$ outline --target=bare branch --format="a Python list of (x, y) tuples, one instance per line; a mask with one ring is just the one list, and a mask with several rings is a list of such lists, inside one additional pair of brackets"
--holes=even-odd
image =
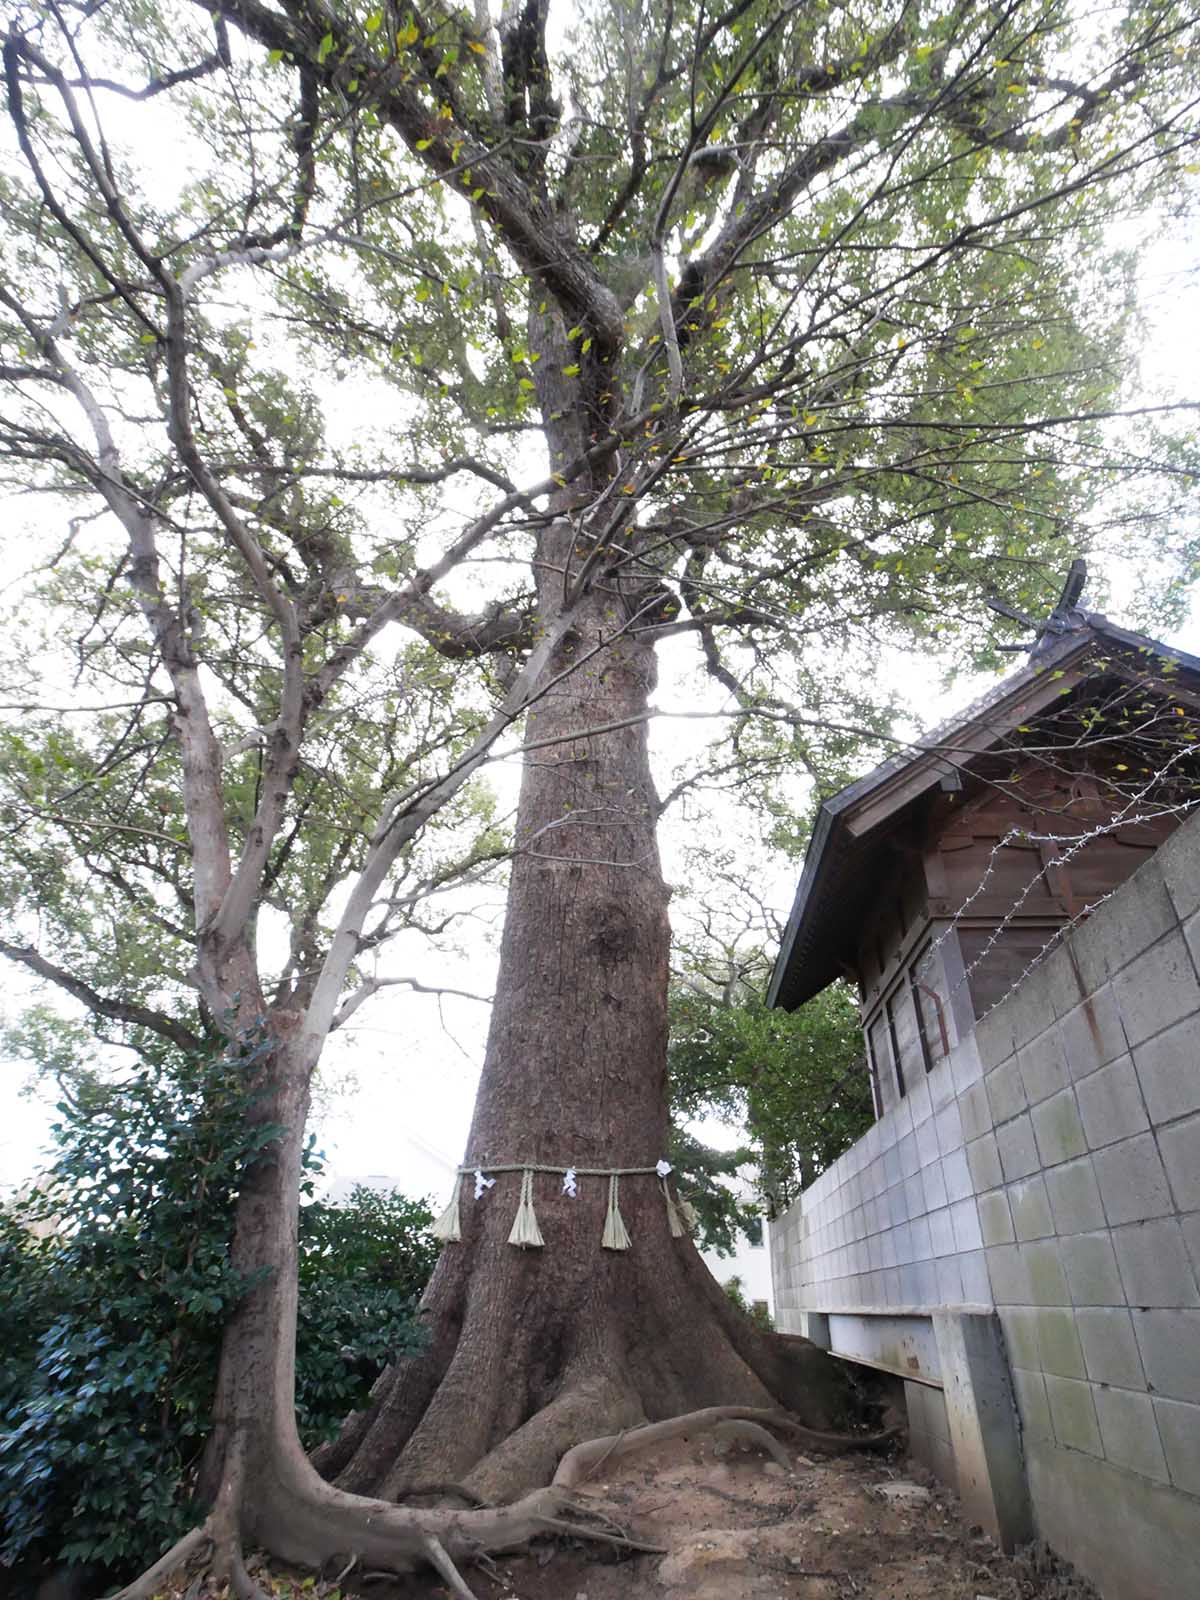
[(355, 1012), (375, 994), (385, 987), (404, 986), (417, 993), (441, 996), (451, 995), (489, 1005), (493, 1002), (493, 996), (486, 996), (454, 987), (439, 985), (429, 985), (411, 976), (375, 977), (366, 980), (348, 996), (337, 1012), (331, 1025), (331, 1031), (343, 1026)]

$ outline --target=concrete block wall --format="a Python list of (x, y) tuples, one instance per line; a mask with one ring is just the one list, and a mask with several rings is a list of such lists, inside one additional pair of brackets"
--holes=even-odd
[[(1200, 1593), (1200, 816), (1186, 824), (965, 1039), (922, 1085), (819, 1179), (773, 1230), (779, 1326), (801, 1332), (801, 1311), (930, 1312), (982, 1303), (1000, 1314), (1021, 1424), (1025, 1466), (1037, 1530), (1115, 1600), (1151, 1600), (1164, 1593)], [(923, 1435), (928, 1406), (917, 1409)]]
[(989, 1282), (1006, 1336), (1035, 1511), (1051, 1542), (1113, 1593), (1132, 1600), (1157, 1594), (1168, 1570), (1174, 1592), (1200, 1592), (1200, 830), (1188, 823), (975, 1030), (984, 1074), (970, 1092), (968, 1160), (975, 1179)]
[(783, 1332), (804, 1332), (803, 1315), (807, 1310), (887, 1313), (930, 1312), (939, 1306), (981, 1310), (992, 1304), (975, 1183), (966, 1154), (965, 1096), (982, 1085), (983, 1067), (973, 1036), (968, 1036), (810, 1187), (784, 1217), (771, 1225), (777, 1324)]
[(942, 1482), (953, 1488), (957, 1487), (957, 1476), (945, 1399), (941, 1389), (930, 1385), (906, 1381), (904, 1385), (909, 1434), (909, 1450), (912, 1456), (923, 1464)]

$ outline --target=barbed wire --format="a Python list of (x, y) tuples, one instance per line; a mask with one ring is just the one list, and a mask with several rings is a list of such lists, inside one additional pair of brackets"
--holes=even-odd
[[(974, 959), (964, 966), (963, 973), (948, 994), (952, 1000), (992, 952), (1039, 882), (1054, 868), (1066, 865), (1095, 839), (1174, 815), (1181, 820), (1200, 804), (1200, 797), (1168, 804), (1145, 815), (1130, 815), (1131, 809), (1142, 802), (1150, 791), (1165, 781), (1172, 767), (1194, 751), (1181, 748), (1111, 817), (1080, 834), (1061, 834), (1014, 827), (992, 847), (982, 880), (953, 915), (948, 926), (929, 949), (938, 949), (958, 926), (972, 903), (981, 896), (995, 873), (1000, 852), (1013, 843), (1059, 845), (1068, 847), (1048, 861), (1043, 860), (1037, 872), (1028, 880)], [(1001, 998), (1005, 1000), (1062, 937), (1114, 893), (1115, 889), (1105, 893), (1060, 926)], [(988, 1014), (1002, 1001), (997, 999), (984, 1015)]]
[[(908, 989), (927, 1072), (932, 1064), (919, 990), (926, 990), (938, 1009), (944, 1054), (951, 1053), (939, 990), (944, 989), (946, 1009), (967, 988), (974, 1026), (1006, 1002), (1065, 938), (1117, 892), (1118, 883), (1073, 910), (1069, 890), (1059, 898), (1070, 915), (1057, 924), (1000, 995), (983, 1005), (975, 977), (1002, 945), (1012, 954), (1013, 942), (1007, 937), (1037, 886), (1044, 881), (1053, 893), (1051, 873), (1067, 865), (1100, 838), (1152, 824), (1160, 831), (1169, 818), (1179, 825), (1200, 805), (1200, 780), (1187, 774), (1190, 793), (1179, 794), (1180, 764), (1198, 756), (1189, 718), (1183, 741), (1140, 782), (1132, 787), (1113, 782), (1109, 774), (1043, 759), (1032, 742), (1011, 744), (1003, 752), (1007, 758), (1034, 757), (1045, 774), (1105, 784), (1116, 808), (1107, 817), (1068, 832), (1021, 824), (1010, 827), (990, 847), (982, 875), (933, 939), (924, 944), (917, 938), (914, 954), (907, 955), (868, 1014), (886, 1018), (894, 1072), (901, 1095), (906, 1094), (904, 1052), (897, 1038), (893, 1002)], [(1039, 848), (1039, 868), (1022, 884), (980, 948), (972, 957), (959, 939), (960, 969), (951, 985), (944, 961), (937, 963), (941, 973), (929, 974), (938, 987), (930, 990), (921, 981), (921, 970), (966, 924), (974, 907), (994, 884), (1005, 852), (1016, 846)], [(1030, 776), (1028, 769), (1005, 781), (966, 768), (963, 772), (1008, 799), (1017, 799), (1014, 786)], [(1027, 785), (1018, 798), (1042, 817), (1054, 814), (1051, 794), (1035, 795)], [(878, 1047), (871, 1041), (868, 1059), (876, 1085), (877, 1104), (884, 1109)], [(1127, 730), (1125, 742), (1131, 753), (1139, 730)], [(1078, 795), (1060, 808), (1067, 816)], [(1084, 803), (1093, 808), (1099, 797), (1092, 795)]]

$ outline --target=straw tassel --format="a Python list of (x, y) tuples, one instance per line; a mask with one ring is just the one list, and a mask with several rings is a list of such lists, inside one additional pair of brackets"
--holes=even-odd
[(670, 1235), (676, 1238), (684, 1236), (688, 1230), (685, 1225), (680, 1209), (670, 1191), (665, 1177), (660, 1177), (660, 1182), (666, 1206)]
[(602, 1240), (602, 1247), (611, 1250), (626, 1250), (630, 1247), (631, 1241), (618, 1206), (619, 1177), (615, 1173), (610, 1176), (609, 1200)]
[(699, 1215), (695, 1208), (688, 1200), (680, 1198), (677, 1203), (677, 1207), (687, 1233), (694, 1233), (699, 1221)]
[(533, 1187), (533, 1171), (527, 1168), (523, 1170), (520, 1201), (508, 1242), (512, 1245), (524, 1248), (540, 1248), (545, 1245), (534, 1211), (532, 1195)]
[(460, 1172), (456, 1177), (451, 1199), (447, 1207), (431, 1227), (431, 1236), (444, 1243), (461, 1241), (459, 1206), (462, 1178)]

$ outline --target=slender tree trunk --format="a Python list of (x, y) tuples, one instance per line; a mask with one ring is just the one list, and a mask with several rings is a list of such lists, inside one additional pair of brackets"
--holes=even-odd
[[(626, 1252), (602, 1249), (608, 1182), (582, 1177), (576, 1199), (563, 1193), (560, 1173), (534, 1176), (534, 1203), (545, 1246), (523, 1250), (507, 1243), (519, 1198), (521, 1174), (511, 1172), (476, 1202), (464, 1184), (461, 1242), (446, 1246), (424, 1303), (431, 1347), (381, 1379), (370, 1411), (352, 1421), (320, 1462), (345, 1488), (392, 1497), (423, 1481), (464, 1481), (491, 1499), (547, 1482), (560, 1456), (578, 1439), (712, 1404), (769, 1405), (779, 1389), (818, 1426), (829, 1422), (833, 1389), (828, 1378), (805, 1396), (792, 1380), (795, 1359), (813, 1372), (822, 1362), (807, 1345), (781, 1357), (731, 1310), (688, 1238), (672, 1238), (661, 1188), (653, 1175), (625, 1178), (618, 1201), (633, 1244)], [(669, 893), (656, 849), (656, 798), (648, 761), (645, 714), (656, 673), (652, 646), (623, 629), (627, 601), (602, 591), (586, 598), (546, 675), (553, 685), (531, 712), (497, 996), (465, 1163), (651, 1169), (667, 1150), (666, 1070)], [(539, 551), (546, 625), (560, 601), (571, 527), (563, 521)], [(604, 735), (585, 730), (625, 722)]]
[(250, 1286), (233, 1313), (223, 1339), (212, 1429), (201, 1474), (200, 1495), (205, 1502), (237, 1501), (242, 1483), (264, 1478), (280, 1450), (302, 1456), (295, 1420), (295, 1345), (298, 1287), (298, 1216), (302, 1155), (312, 1066), (292, 1040), (289, 1016), (272, 1016), (269, 1037), (258, 1058), (247, 1063), (256, 1093), (250, 1117), (267, 1136), (261, 1155), (250, 1167), (238, 1192), (231, 1263)]
[(214, 1576), (247, 1600), (263, 1595), (244, 1568), (243, 1549), (256, 1544), (283, 1560), (320, 1570), (333, 1562), (402, 1571), (426, 1561), (462, 1560), (483, 1550), (513, 1548), (554, 1524), (566, 1498), (550, 1488), (509, 1511), (479, 1511), (460, 1518), (440, 1512), (415, 1510), (350, 1495), (322, 1480), (302, 1449), (294, 1420), (294, 1357), (297, 1303), (297, 1231), (300, 1170), (312, 1067), (311, 1049), (291, 1039), (290, 1018), (275, 1016), (270, 1053), (261, 1068), (254, 1119), (272, 1134), (241, 1185), (235, 1220), (234, 1262), (252, 1284), (227, 1327), (222, 1349), (214, 1430), (206, 1466), (211, 1510), (203, 1523), (118, 1596), (118, 1600), (146, 1600), (160, 1591), (164, 1578), (207, 1544)]

